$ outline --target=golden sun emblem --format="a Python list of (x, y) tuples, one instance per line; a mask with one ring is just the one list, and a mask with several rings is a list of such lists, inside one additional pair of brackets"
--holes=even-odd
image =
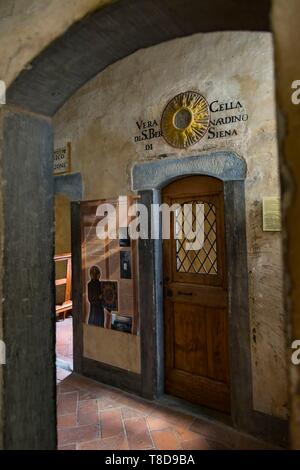
[(166, 106), (163, 112), (161, 122), (161, 127), (164, 138), (171, 146), (178, 148), (186, 148), (195, 144), (204, 136), (208, 129), (210, 120), (210, 115), (209, 106), (205, 98), (197, 92), (188, 91), (176, 95)]

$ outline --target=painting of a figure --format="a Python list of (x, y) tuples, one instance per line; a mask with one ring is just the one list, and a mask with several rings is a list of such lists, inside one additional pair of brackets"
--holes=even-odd
[(101, 276), (101, 272), (98, 266), (92, 266), (90, 270), (90, 280), (88, 284), (88, 298), (90, 305), (90, 309), (88, 323), (90, 325), (98, 326), (103, 327), (104, 325), (104, 314), (103, 299), (102, 288), (100, 280)]

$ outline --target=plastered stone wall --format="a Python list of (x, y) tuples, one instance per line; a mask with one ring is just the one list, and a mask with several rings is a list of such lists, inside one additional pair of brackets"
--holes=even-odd
[[(278, 166), (275, 114), (272, 37), (269, 33), (228, 32), (201, 34), (165, 43), (136, 53), (109, 67), (78, 91), (63, 107), (54, 118), (56, 145), (61, 146), (69, 140), (72, 144), (72, 169), (82, 173), (85, 189), (85, 200), (110, 197), (130, 193), (130, 174), (133, 163), (157, 158), (161, 154), (193, 155), (205, 150), (223, 149), (235, 151), (246, 160), (248, 167), (246, 190), (248, 252), (251, 322), (251, 336), (254, 406), (256, 410), (282, 417), (286, 416), (287, 391), (286, 386), (285, 326), (282, 293), (282, 268), (281, 233), (262, 232), (262, 197), (279, 195)], [(222, 106), (220, 111), (213, 112), (211, 118), (217, 125), (199, 143), (187, 150), (178, 150), (171, 147), (160, 137), (145, 141), (137, 141), (143, 129), (143, 121), (151, 123), (154, 132), (159, 131), (160, 117), (167, 102), (175, 95), (185, 90), (194, 90), (204, 95), (214, 111)], [(243, 121), (225, 125), (219, 120), (236, 116), (244, 116)], [(222, 132), (219, 138), (211, 138), (213, 133)], [(145, 144), (152, 144), (152, 149), (146, 151)]]

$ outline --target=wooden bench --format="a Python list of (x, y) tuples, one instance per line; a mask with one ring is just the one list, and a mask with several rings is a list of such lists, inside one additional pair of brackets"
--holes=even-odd
[(64, 320), (67, 312), (72, 310), (71, 290), (71, 286), (72, 278), (71, 280), (72, 272), (71, 256), (70, 252), (65, 254), (57, 255), (54, 258), (55, 263), (60, 262), (67, 261), (67, 265), (66, 278), (55, 279), (55, 287), (65, 285), (65, 295), (64, 302), (60, 305), (56, 305), (56, 317), (63, 315)]

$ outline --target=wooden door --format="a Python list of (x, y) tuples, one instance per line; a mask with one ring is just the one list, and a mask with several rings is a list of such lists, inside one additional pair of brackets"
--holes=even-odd
[[(228, 301), (225, 244), (223, 182), (212, 177), (196, 176), (182, 179), (174, 182), (163, 190), (163, 202), (170, 206), (177, 204), (178, 209), (171, 214), (170, 239), (163, 241), (164, 267), (164, 316), (165, 338), (165, 389), (167, 393), (210, 408), (226, 412), (230, 411), (228, 340)], [(203, 212), (202, 225), (204, 229), (204, 238), (200, 249), (187, 250), (187, 241), (183, 233), (179, 235), (176, 225), (180, 212), (184, 218), (184, 207), (188, 203), (193, 216), (192, 228), (195, 229), (195, 216), (197, 207), (201, 207)]]

